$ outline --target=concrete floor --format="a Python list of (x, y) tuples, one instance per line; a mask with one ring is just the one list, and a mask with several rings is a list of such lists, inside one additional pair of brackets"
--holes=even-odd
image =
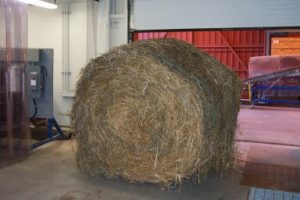
[(249, 149), (253, 146), (262, 146), (269, 147), (288, 148), (294, 150), (300, 151), (300, 108), (275, 107), (271, 107), (257, 106), (252, 109), (248, 106), (242, 106), (238, 118), (238, 122), (236, 132), (236, 145), (238, 153), (237, 157), (242, 161), (246, 161), (248, 155)]
[(300, 108), (275, 107), (257, 106), (252, 109), (248, 106), (242, 106), (238, 118), (238, 124), (236, 132), (236, 138), (238, 141), (242, 141), (273, 144), (281, 145), (296, 146), (300, 147)]
[(249, 188), (244, 186), (239, 186), (239, 177), (226, 175), (221, 181), (220, 176), (211, 175), (204, 181), (200, 184), (186, 183), (179, 189), (164, 190), (152, 185), (146, 184), (131, 184), (118, 180), (111, 181), (101, 177), (94, 178), (90, 178), (81, 173), (77, 168), (75, 163), (74, 154), (75, 145), (73, 140), (67, 141), (57, 141), (51, 143), (31, 152), (29, 158), (23, 161), (4, 168), (0, 170), (0, 178), (1, 182), (0, 189), (0, 199), (11, 200), (37, 200), (41, 199), (46, 200), (81, 200), (85, 199), (90, 200), (98, 199), (113, 200), (136, 200), (167, 199), (173, 200), (186, 199), (221, 200), (240, 200), (247, 199)]
[(238, 165), (243, 173), (241, 183), (246, 185), (264, 188), (295, 192), (300, 192), (299, 186), (300, 184), (300, 142), (300, 108), (270, 107), (258, 106), (251, 110), (249, 106), (243, 106), (239, 113), (238, 122), (238, 127), (236, 131), (236, 144), (237, 150), (236, 159), (239, 160)]
[[(75, 144), (73, 140), (67, 141), (56, 141), (41, 147), (36, 150), (31, 152), (29, 158), (23, 161), (4, 168), (0, 169), (0, 199), (11, 200), (19, 199), (26, 200), (33, 199), (66, 200), (95, 199), (104, 199), (111, 200), (116, 199), (133, 200), (137, 199), (141, 200), (160, 199), (177, 199), (238, 200), (247, 199), (249, 187), (239, 185), (241, 172), (240, 171), (224, 176), (222, 180), (216, 175), (211, 175), (200, 184), (186, 183), (179, 189), (164, 190), (156, 186), (148, 184), (131, 184), (118, 180), (108, 180), (102, 177), (90, 178), (81, 173), (77, 168), (74, 157), (75, 153)], [(300, 109), (262, 107), (258, 107), (253, 110), (248, 107), (243, 107), (239, 115), (238, 126), (236, 137), (238, 152), (237, 158), (241, 161), (241, 168), (247, 159), (249, 150), (253, 145), (279, 147), (283, 145), (285, 148), (300, 151)], [(291, 147), (286, 145), (294, 145)]]

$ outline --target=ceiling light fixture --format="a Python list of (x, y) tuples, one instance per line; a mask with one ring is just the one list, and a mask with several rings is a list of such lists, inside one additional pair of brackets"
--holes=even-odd
[(17, 0), (17, 1), (33, 5), (49, 9), (56, 9), (57, 7), (57, 5), (52, 3), (47, 2), (40, 0)]

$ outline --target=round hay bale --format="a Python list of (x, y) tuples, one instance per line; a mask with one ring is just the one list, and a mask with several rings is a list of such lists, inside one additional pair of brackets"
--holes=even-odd
[(77, 85), (75, 101), (72, 112), (72, 124), (78, 141), (77, 162), (80, 169), (86, 173), (92, 176), (101, 174), (111, 178), (120, 177), (133, 182), (147, 182), (164, 184), (177, 183), (193, 175), (204, 176), (209, 169), (223, 170), (229, 167), (233, 157), (233, 139), (239, 105), (241, 83), (235, 74), (225, 66), (207, 54), (184, 42), (172, 39), (157, 39), (136, 42), (113, 49), (108, 53), (91, 61), (82, 71)]

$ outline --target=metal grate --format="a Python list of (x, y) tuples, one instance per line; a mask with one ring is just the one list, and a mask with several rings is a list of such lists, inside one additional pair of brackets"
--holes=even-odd
[(251, 187), (249, 192), (248, 199), (249, 200), (300, 200), (300, 193), (295, 193), (282, 191), (276, 190), (267, 189)]
[(253, 146), (250, 150), (244, 170), (243, 175), (241, 182), (242, 185), (254, 186), (258, 187), (271, 189), (288, 191), (295, 192), (300, 192), (300, 149), (290, 148), (273, 148), (269, 147)]

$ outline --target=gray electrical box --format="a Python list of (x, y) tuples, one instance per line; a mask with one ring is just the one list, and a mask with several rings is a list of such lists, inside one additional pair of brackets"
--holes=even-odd
[(32, 65), (34, 66), (30, 66), (28, 72), (29, 70), (29, 80), (31, 97), (36, 99), (41, 98), (43, 97), (44, 89), (44, 81), (45, 73), (42, 66), (38, 66)]
[[(27, 57), (27, 67), (26, 65), (28, 87), (27, 88), (28, 103), (29, 113), (29, 117), (44, 118), (53, 118), (53, 69), (54, 49), (27, 49), (26, 53)], [(15, 68), (19, 67), (17, 63), (23, 62), (23, 59), (19, 60), (23, 55), (19, 54), (24, 52), (24, 50), (15, 49), (10, 56), (11, 56), (11, 64)], [(0, 49), (0, 63), (6, 60), (7, 54), (6, 49)], [(17, 85), (13, 86), (17, 88)]]
[(54, 53), (53, 49), (28, 49), (28, 55), (27, 53), (28, 62), (27, 71), (28, 89), (27, 91), (28, 97), (29, 117), (44, 118), (53, 118), (53, 53)]

